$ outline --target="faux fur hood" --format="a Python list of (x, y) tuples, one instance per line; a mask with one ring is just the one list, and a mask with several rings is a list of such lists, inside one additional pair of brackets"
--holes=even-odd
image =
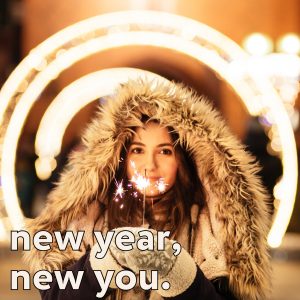
[[(95, 199), (99, 199), (105, 203), (108, 187), (113, 178), (119, 162), (120, 152), (127, 139), (132, 136), (132, 126), (141, 125), (141, 115), (146, 115), (159, 120), (161, 124), (173, 127), (178, 132), (180, 145), (193, 155), (198, 171), (199, 176), (205, 187), (207, 196), (207, 213), (211, 221), (211, 231), (223, 248), (225, 254), (231, 289), (239, 299), (265, 299), (270, 287), (270, 269), (266, 238), (269, 227), (269, 218), (266, 207), (267, 197), (259, 179), (256, 175), (259, 170), (254, 158), (245, 151), (243, 145), (232, 135), (219, 114), (207, 101), (181, 85), (170, 83), (159, 83), (140, 80), (129, 82), (120, 86), (116, 92), (100, 109), (96, 117), (88, 127), (83, 136), (83, 149), (73, 153), (55, 189), (49, 194), (46, 207), (39, 217), (29, 223), (28, 228), (31, 233), (41, 230), (67, 230), (72, 222), (85, 214), (91, 205), (97, 205)], [(76, 253), (70, 249), (62, 252), (55, 248), (48, 252), (40, 252), (34, 249), (24, 255), (34, 271), (44, 269), (50, 270), (59, 269), (78, 258), (83, 253)], [(202, 256), (196, 253), (195, 258)]]

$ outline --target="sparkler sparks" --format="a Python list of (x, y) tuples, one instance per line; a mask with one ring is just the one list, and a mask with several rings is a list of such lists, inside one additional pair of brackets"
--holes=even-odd
[(143, 171), (145, 171), (145, 175), (144, 176), (138, 173), (136, 169), (136, 167), (134, 161), (130, 161), (131, 166), (134, 170), (134, 174), (131, 179), (130, 181), (134, 183), (135, 183), (136, 188), (143, 193), (143, 211), (142, 226), (144, 226), (145, 217), (146, 199), (146, 190), (150, 185), (150, 180), (147, 178), (146, 169)]
[[(155, 195), (155, 189), (162, 195), (166, 190), (167, 184), (165, 183), (164, 178), (159, 178), (155, 183), (151, 182), (147, 175), (147, 171), (145, 168), (145, 174), (143, 175), (138, 172), (134, 161), (130, 161), (130, 167), (134, 170), (134, 174), (127, 185), (130, 191), (134, 186), (137, 189), (130, 194), (139, 200), (143, 200), (143, 215), (142, 226), (144, 226), (145, 217), (146, 203), (146, 191), (152, 195)], [(123, 179), (119, 183), (115, 181), (116, 186), (115, 197), (114, 201), (119, 202), (119, 200), (123, 198), (124, 194), (126, 191), (123, 186)], [(139, 199), (137, 190), (143, 194), (143, 199)], [(120, 209), (123, 209), (124, 205), (123, 202), (120, 206)], [(149, 191), (146, 190), (151, 187)], [(153, 204), (153, 197), (152, 199), (152, 206)]]
[(119, 196), (121, 199), (123, 196), (125, 191), (123, 187), (123, 181), (122, 179), (120, 183), (116, 182), (116, 188), (117, 186), (115, 194), (116, 199), (118, 199), (117, 197)]
[[(151, 185), (150, 181), (146, 174), (146, 170), (145, 169), (145, 174), (144, 176), (139, 173), (136, 169), (136, 166), (134, 161), (130, 160), (130, 164), (132, 169), (134, 169), (134, 174), (131, 179), (130, 181), (134, 183), (136, 188), (144, 194), (146, 193), (146, 189)], [(164, 178), (159, 178), (161, 179), (157, 180), (153, 186), (154, 187), (156, 188), (159, 193), (164, 193), (166, 190), (167, 185), (164, 180)], [(154, 194), (154, 190), (151, 190), (150, 193), (153, 194)]]
[(168, 185), (164, 182), (164, 178), (160, 178), (156, 183), (156, 185), (155, 185), (157, 189), (160, 193), (164, 193), (166, 190), (166, 186)]
[(146, 188), (150, 186), (150, 182), (148, 178), (143, 176), (139, 174), (135, 174), (131, 179), (131, 182), (135, 183), (136, 188), (140, 191), (143, 192), (145, 192)]
[[(115, 179), (116, 188), (114, 201), (117, 202), (119, 202), (120, 198), (122, 199), (125, 191), (123, 187), (123, 181), (122, 179), (120, 183), (118, 183)], [(124, 204), (121, 204), (120, 207), (121, 210), (124, 206)]]

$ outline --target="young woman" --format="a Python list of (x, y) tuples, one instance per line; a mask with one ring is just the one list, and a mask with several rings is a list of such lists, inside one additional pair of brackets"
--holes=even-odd
[[(93, 270), (100, 270), (104, 273), (109, 270), (120, 271), (128, 268), (136, 273), (141, 270), (159, 270), (159, 282), (166, 281), (170, 283), (168, 290), (159, 286), (158, 290), (144, 291), (138, 285), (128, 292), (117, 288), (113, 281), (103, 299), (161, 299), (166, 298), (179, 299), (266, 299), (270, 286), (270, 269), (266, 243), (266, 237), (269, 223), (266, 206), (266, 196), (260, 181), (256, 175), (258, 168), (253, 159), (227, 129), (219, 114), (205, 101), (183, 86), (172, 83), (162, 84), (139, 80), (122, 85), (100, 110), (96, 119), (90, 124), (83, 137), (83, 150), (72, 154), (68, 165), (55, 189), (50, 193), (46, 208), (40, 216), (31, 222), (28, 227), (32, 234), (41, 230), (67, 232), (85, 230), (84, 240), (80, 252), (68, 248), (62, 252), (54, 242), (50, 251), (42, 252), (35, 249), (25, 255), (33, 272), (44, 269), (51, 271), (60, 270), (85, 271), (79, 290), (72, 290), (69, 286), (61, 291), (54, 279), (49, 290), (41, 291), (42, 299), (95, 299), (100, 288)], [(99, 248), (92, 231), (106, 232), (113, 229), (118, 233), (124, 226), (137, 236), (142, 227), (150, 228), (156, 237), (156, 230), (170, 230), (172, 240), (166, 239), (166, 249), (162, 251), (139, 251), (136, 246), (132, 251), (120, 251), (113, 241), (104, 259), (99, 259), (95, 256)], [(173, 243), (178, 240), (182, 247), (181, 253), (175, 257), (170, 249)]]

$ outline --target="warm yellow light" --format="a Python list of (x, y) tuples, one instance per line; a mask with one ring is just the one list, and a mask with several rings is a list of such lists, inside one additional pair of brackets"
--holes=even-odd
[(51, 103), (47, 109), (41, 121), (37, 132), (35, 144), (36, 154), (41, 158), (37, 160), (36, 168), (39, 178), (44, 179), (48, 179), (52, 171), (50, 163), (50, 159), (52, 159), (60, 153), (64, 133), (68, 125), (77, 112), (91, 102), (101, 97), (113, 94), (117, 86), (122, 82), (126, 82), (130, 79), (145, 78), (152, 80), (157, 80), (163, 81), (167, 80), (156, 74), (143, 70), (131, 68), (112, 68), (91, 73), (82, 77), (63, 89)]
[(274, 76), (282, 76), (282, 79), (290, 80), (292, 77), (292, 79), (296, 79), (298, 80), (300, 72), (300, 59), (298, 56), (289, 54), (279, 53), (273, 53), (263, 58), (264, 62), (262, 61), (260, 62), (261, 64), (265, 69), (264, 73), (268, 73), (269, 76), (273, 75)]
[(273, 48), (273, 43), (271, 39), (267, 35), (260, 33), (253, 33), (246, 37), (243, 43), (243, 45), (247, 52), (252, 55), (264, 55), (272, 52)]
[(259, 87), (264, 88), (267, 93), (263, 100), (276, 125), (276, 129), (278, 132), (278, 136), (280, 140), (283, 169), (283, 173), (280, 182), (276, 184), (275, 190), (285, 191), (274, 196), (281, 202), (276, 213), (273, 224), (268, 237), (269, 246), (280, 245), (282, 239), (286, 230), (292, 213), (296, 190), (298, 174), (297, 163), (297, 153), (294, 135), (290, 121), (284, 107), (283, 101), (277, 101), (278, 97), (270, 83), (266, 79), (259, 71), (252, 70), (251, 77), (255, 78), (256, 84)]
[[(109, 14), (96, 17), (80, 22), (61, 31), (48, 39), (32, 51), (13, 72), (3, 87), (0, 94), (0, 110), (1, 140), (3, 140), (1, 163), (2, 189), (5, 206), (13, 228), (21, 228), (23, 221), (23, 217), (18, 202), (15, 183), (15, 158), (18, 139), (28, 113), (33, 104), (51, 80), (55, 79), (61, 72), (83, 58), (98, 52), (117, 47), (129, 45), (147, 45), (174, 50), (190, 56), (211, 68), (221, 77), (228, 81), (236, 92), (244, 102), (250, 113), (256, 115), (264, 110), (270, 112), (279, 131), (279, 135), (282, 147), (283, 176), (279, 186), (286, 188), (286, 182), (290, 182), (286, 194), (280, 196), (278, 210), (269, 237), (269, 243), (273, 245), (279, 245), (288, 224), (293, 207), (295, 197), (297, 181), (297, 160), (293, 132), (286, 113), (282, 106), (279, 98), (270, 84), (263, 76), (254, 70), (247, 74), (243, 73), (237, 68), (232, 68), (232, 61), (242, 65), (248, 58), (247, 54), (236, 44), (218, 32), (199, 22), (182, 17), (165, 13), (149, 11), (130, 11)], [(17, 101), (16, 106), (11, 116), (6, 110), (11, 101)], [(51, 157), (60, 150), (56, 143)], [(45, 149), (45, 155), (39, 157), (43, 160), (49, 153)], [(4, 121), (6, 117), (11, 117), (8, 125)], [(259, 53), (266, 52), (266, 48)], [(49, 160), (47, 169), (49, 174)]]
[(51, 177), (52, 171), (56, 168), (57, 164), (56, 161), (54, 157), (40, 157), (35, 161), (35, 165), (37, 176), (42, 180), (46, 180)]
[[(50, 81), (56, 78), (62, 71), (81, 59), (96, 52), (124, 45), (149, 45), (177, 50), (193, 57), (206, 64), (217, 72), (224, 78), (227, 76), (226, 63), (216, 52), (207, 49), (189, 40), (183, 40), (179, 37), (168, 34), (157, 32), (148, 32), (126, 32), (113, 34), (93, 39), (74, 47), (67, 51), (63, 52), (54, 60), (46, 65), (35, 77), (21, 96), (18, 103), (15, 108), (6, 131), (6, 137), (3, 144), (2, 164), (3, 180), (3, 192), (7, 211), (15, 227), (20, 228), (21, 223), (17, 222), (22, 219), (22, 213), (18, 205), (18, 200), (14, 178), (15, 153), (20, 133), (18, 129), (23, 127), (27, 115), (30, 109), (40, 94)], [(43, 59), (39, 57), (38, 49), (34, 49), (25, 61), (24, 68), (33, 67), (35, 70)], [(231, 83), (238, 93), (242, 98), (246, 99), (249, 104), (253, 103), (251, 95), (243, 90), (241, 80)], [(13, 87), (17, 86), (15, 81), (9, 79), (5, 86), (4, 93), (8, 90), (13, 92)], [(25, 71), (20, 68), (16, 75), (17, 79)], [(231, 50), (235, 47), (230, 47)]]
[(277, 50), (288, 54), (296, 54), (294, 55), (300, 54), (300, 36), (294, 33), (290, 33), (283, 36), (278, 40), (277, 45)]

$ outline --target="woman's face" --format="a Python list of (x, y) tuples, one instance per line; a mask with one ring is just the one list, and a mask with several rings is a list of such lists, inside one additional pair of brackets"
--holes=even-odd
[[(142, 193), (145, 193), (147, 197), (154, 197), (167, 191), (175, 184), (178, 165), (175, 156), (172, 139), (167, 129), (154, 122), (149, 122), (142, 128), (140, 127), (137, 129), (129, 148), (126, 160), (127, 176), (132, 181), (136, 188), (140, 189)], [(138, 182), (141, 177), (147, 180), (146, 187), (142, 190)]]

